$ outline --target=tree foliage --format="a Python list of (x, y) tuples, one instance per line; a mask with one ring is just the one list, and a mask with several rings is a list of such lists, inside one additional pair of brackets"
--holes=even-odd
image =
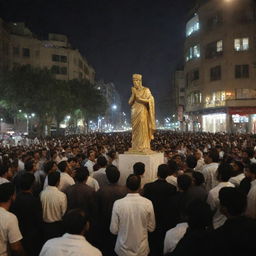
[(59, 125), (66, 115), (71, 115), (79, 110), (81, 112), (84, 119), (93, 118), (104, 114), (106, 107), (106, 100), (98, 91), (94, 86), (87, 81), (82, 81), (76, 80), (68, 81), (56, 80), (50, 71), (46, 69), (35, 68), (28, 65), (18, 67), (10, 71), (0, 74), (0, 96), (1, 108), (8, 109), (8, 113), (17, 114), (19, 109), (27, 113), (35, 113), (38, 117), (41, 129), (41, 135), (43, 132), (44, 126), (54, 121)]

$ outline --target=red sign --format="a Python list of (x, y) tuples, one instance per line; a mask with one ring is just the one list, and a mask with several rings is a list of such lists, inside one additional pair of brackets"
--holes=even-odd
[(237, 107), (237, 109), (235, 106), (234, 108), (230, 108), (229, 107), (228, 112), (230, 115), (234, 115), (236, 114), (241, 115), (256, 114), (256, 107), (240, 107), (242, 108)]

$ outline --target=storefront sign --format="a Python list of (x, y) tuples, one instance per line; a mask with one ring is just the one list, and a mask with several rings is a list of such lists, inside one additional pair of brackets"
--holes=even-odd
[(241, 115), (256, 114), (256, 107), (247, 107), (243, 108), (230, 108), (228, 109), (228, 113), (231, 115), (237, 115), (235, 114)]

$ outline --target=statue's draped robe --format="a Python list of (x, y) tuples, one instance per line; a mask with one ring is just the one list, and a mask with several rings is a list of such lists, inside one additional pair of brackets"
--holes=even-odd
[(136, 100), (132, 106), (131, 112), (132, 132), (132, 151), (136, 151), (143, 152), (150, 150), (150, 142), (153, 138), (153, 134), (155, 130), (155, 112), (154, 99), (149, 89), (143, 86), (141, 90), (136, 90), (136, 97), (148, 101), (148, 103), (143, 103)]

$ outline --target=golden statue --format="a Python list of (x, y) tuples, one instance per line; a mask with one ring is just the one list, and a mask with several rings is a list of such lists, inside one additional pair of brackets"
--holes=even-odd
[(133, 81), (132, 94), (129, 100), (129, 104), (131, 105), (131, 112), (132, 134), (132, 148), (129, 149), (128, 153), (136, 154), (149, 154), (153, 153), (150, 147), (150, 141), (154, 138), (153, 134), (156, 128), (155, 125), (155, 113), (154, 98), (150, 92), (149, 88), (142, 86), (142, 75), (138, 74), (133, 74)]

